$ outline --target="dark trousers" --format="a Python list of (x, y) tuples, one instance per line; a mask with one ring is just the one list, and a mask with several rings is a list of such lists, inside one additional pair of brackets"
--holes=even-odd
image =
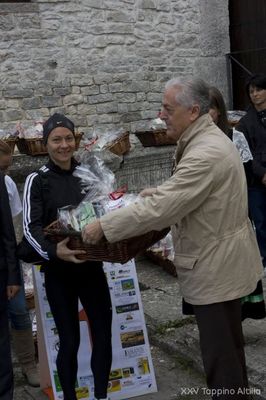
[(6, 292), (7, 280), (7, 276), (6, 271), (0, 271), (0, 400), (12, 400), (13, 396), (13, 375), (10, 342), (8, 321), (7, 306), (7, 296)]
[[(244, 399), (249, 399), (248, 395), (243, 394), (248, 387), (248, 382), (246, 368), (244, 349), (244, 344), (241, 320), (241, 304), (240, 299), (218, 303), (208, 305), (201, 305), (193, 306), (199, 330), (200, 338), (200, 343), (204, 368), (206, 375), (208, 388), (213, 390), (213, 399), (225, 400)], [(215, 392), (219, 389), (222, 390), (220, 396), (216, 396)]]
[(60, 346), (57, 358), (57, 368), (60, 382), (64, 395), (64, 400), (76, 400), (75, 387), (78, 366), (77, 359), (77, 355), (80, 342), (79, 316), (78, 309), (78, 300), (79, 298), (89, 320), (92, 343), (91, 367), (94, 376), (95, 398), (105, 398), (107, 394), (107, 388), (112, 359), (111, 336), (112, 310), (109, 289), (102, 267), (99, 263), (90, 266), (82, 264), (77, 265), (73, 268), (58, 271), (52, 267), (48, 266), (45, 271), (45, 282), (47, 297), (55, 322), (57, 328), (60, 341)]
[(248, 193), (249, 205), (249, 209), (250, 217), (254, 223), (256, 230), (256, 234), (257, 240), (264, 266), (266, 266), (266, 205), (266, 188), (249, 188)]

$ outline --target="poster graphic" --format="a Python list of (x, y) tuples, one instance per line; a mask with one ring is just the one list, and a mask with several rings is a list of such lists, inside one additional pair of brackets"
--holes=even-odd
[[(139, 288), (134, 259), (124, 264), (104, 263), (104, 268), (109, 286), (113, 309), (112, 337), (113, 359), (109, 380), (108, 395), (111, 400), (120, 400), (157, 391), (156, 383), (150, 350)], [(62, 400), (63, 396), (56, 368), (56, 358), (59, 346), (59, 340), (52, 314), (47, 301), (43, 276), (38, 266), (34, 266), (33, 270), (35, 289), (35, 295), (37, 299), (37, 307), (36, 311), (38, 330), (38, 342), (40, 354), (44, 354), (47, 364), (45, 373), (41, 373), (41, 386), (44, 390), (49, 385), (52, 389), (54, 400)], [(94, 385), (92, 372), (90, 366), (91, 344), (88, 326), (89, 322), (80, 304), (79, 308), (81, 340), (78, 355), (78, 372), (76, 386), (77, 399), (94, 400)]]

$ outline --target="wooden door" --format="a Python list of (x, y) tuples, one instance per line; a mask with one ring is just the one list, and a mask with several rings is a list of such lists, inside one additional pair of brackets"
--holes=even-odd
[(245, 84), (251, 72), (252, 74), (261, 72), (266, 74), (266, 0), (229, 0), (230, 34), (231, 52), (231, 56), (244, 67), (244, 69), (238, 65), (235, 61), (231, 59), (231, 67), (233, 102), (234, 109), (245, 109), (249, 103), (245, 91)]

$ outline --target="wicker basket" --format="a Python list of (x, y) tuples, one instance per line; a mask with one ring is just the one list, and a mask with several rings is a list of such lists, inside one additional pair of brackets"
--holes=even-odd
[(165, 145), (172, 145), (177, 144), (175, 140), (169, 138), (166, 133), (166, 129), (161, 129), (163, 130), (152, 130), (136, 132), (135, 134), (138, 138), (144, 147), (158, 146)]
[(129, 136), (129, 132), (127, 132), (117, 140), (114, 142), (108, 145), (106, 148), (113, 153), (120, 156), (127, 153), (130, 149), (130, 143)]
[(12, 154), (14, 153), (14, 149), (16, 144), (17, 144), (18, 139), (16, 138), (7, 138), (2, 140), (6, 143), (7, 143), (11, 150)]
[(167, 258), (163, 257), (162, 255), (157, 253), (150, 250), (147, 250), (145, 253), (154, 263), (160, 266), (167, 272), (171, 275), (175, 277), (177, 276), (177, 274), (176, 269), (172, 261)]
[(86, 253), (76, 257), (83, 260), (101, 261), (121, 263), (125, 263), (163, 238), (169, 231), (169, 227), (161, 231), (152, 231), (142, 235), (114, 243), (110, 243), (105, 239), (103, 239), (98, 243), (94, 245), (86, 244), (82, 241), (81, 234), (74, 231), (65, 232), (60, 230), (58, 222), (55, 221), (43, 230), (45, 234), (52, 241), (57, 243), (68, 237), (69, 237), (68, 247), (73, 250), (85, 250)]
[(31, 138), (25, 139), (20, 137), (17, 143), (18, 150), (19, 150), (21, 154), (25, 154), (33, 156), (38, 155), (47, 155), (47, 150), (45, 145), (42, 140), (42, 138)]

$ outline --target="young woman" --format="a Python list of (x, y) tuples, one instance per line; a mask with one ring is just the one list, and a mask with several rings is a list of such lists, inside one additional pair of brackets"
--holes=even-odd
[(250, 213), (256, 229), (256, 234), (259, 247), (265, 270), (266, 272), (266, 209), (265, 205), (266, 199), (266, 73), (251, 76), (247, 83), (246, 87), (247, 95), (250, 101), (250, 105), (245, 116), (241, 118), (236, 128), (244, 134), (248, 142), (253, 157), (252, 166), (247, 176), (249, 203)]
[(211, 116), (214, 122), (224, 133), (228, 135), (230, 130), (225, 103), (222, 95), (220, 91), (215, 87), (210, 87), (209, 91), (210, 99), (210, 104), (209, 113)]
[(89, 320), (92, 340), (92, 349), (91, 366), (94, 377), (95, 399), (107, 399), (107, 387), (112, 358), (111, 341), (111, 333), (112, 311), (109, 290), (101, 262), (80, 261), (76, 256), (82, 252), (77, 250), (70, 250), (67, 246), (68, 238), (57, 244), (49, 241), (43, 234), (43, 229), (53, 221), (57, 219), (57, 209), (69, 205), (77, 206), (83, 198), (79, 178), (72, 175), (78, 164), (73, 157), (75, 145), (74, 123), (64, 116), (59, 114), (54, 114), (44, 123), (43, 132), (43, 139), (48, 148), (49, 162), (37, 172), (29, 175), (26, 180), (24, 192), (23, 208), (24, 212), (24, 235), (31, 246), (37, 251), (44, 261), (43, 267), (47, 297), (56, 325), (60, 341), (60, 346), (57, 358), (57, 369), (65, 400), (76, 400), (75, 385), (77, 374), (77, 356), (80, 340), (78, 309), (78, 300), (80, 300)]

